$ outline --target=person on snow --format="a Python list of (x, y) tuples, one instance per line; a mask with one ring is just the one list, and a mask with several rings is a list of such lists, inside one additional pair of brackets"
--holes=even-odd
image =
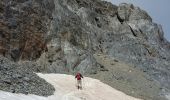
[(77, 79), (77, 87), (78, 89), (82, 89), (82, 79), (83, 77), (81, 73), (79, 72), (75, 75), (75, 79)]

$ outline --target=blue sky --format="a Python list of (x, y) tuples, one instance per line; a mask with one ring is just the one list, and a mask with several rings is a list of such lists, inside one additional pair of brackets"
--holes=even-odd
[(170, 0), (108, 0), (106, 1), (111, 1), (112, 3), (117, 5), (123, 2), (135, 4), (133, 5), (138, 6), (142, 9), (148, 12), (148, 13), (152, 18), (154, 23), (155, 21), (157, 24), (161, 24), (163, 28), (164, 32), (164, 36), (169, 42), (170, 40)]

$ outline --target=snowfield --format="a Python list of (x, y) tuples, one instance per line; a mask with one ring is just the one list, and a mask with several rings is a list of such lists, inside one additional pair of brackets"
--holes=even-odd
[(42, 97), (34, 95), (29, 94), (29, 95), (20, 94), (16, 94), (7, 92), (0, 91), (0, 100), (142, 100), (127, 95), (103, 83), (98, 80), (86, 77), (83, 80), (83, 90), (77, 90), (76, 85), (76, 81), (74, 77), (75, 76), (70, 75), (60, 74), (45, 74), (37, 73), (38, 76), (44, 79), (55, 87), (55, 91), (54, 95), (47, 97)]

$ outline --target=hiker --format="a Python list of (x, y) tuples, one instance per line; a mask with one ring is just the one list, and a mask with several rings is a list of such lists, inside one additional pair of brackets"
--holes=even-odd
[(80, 72), (78, 72), (75, 77), (77, 80), (77, 87), (78, 89), (82, 89), (82, 81), (81, 80), (83, 77)]

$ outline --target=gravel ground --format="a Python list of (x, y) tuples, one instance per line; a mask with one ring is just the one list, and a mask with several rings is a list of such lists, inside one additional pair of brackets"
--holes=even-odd
[(48, 83), (43, 79), (42, 79), (39, 77), (34, 73), (30, 70), (23, 66), (19, 66), (19, 65), (1, 56), (0, 57), (0, 90), (6, 91), (9, 92), (16, 93), (33, 94), (43, 96), (48, 96), (53, 94), (54, 90), (55, 90), (53, 86)]

